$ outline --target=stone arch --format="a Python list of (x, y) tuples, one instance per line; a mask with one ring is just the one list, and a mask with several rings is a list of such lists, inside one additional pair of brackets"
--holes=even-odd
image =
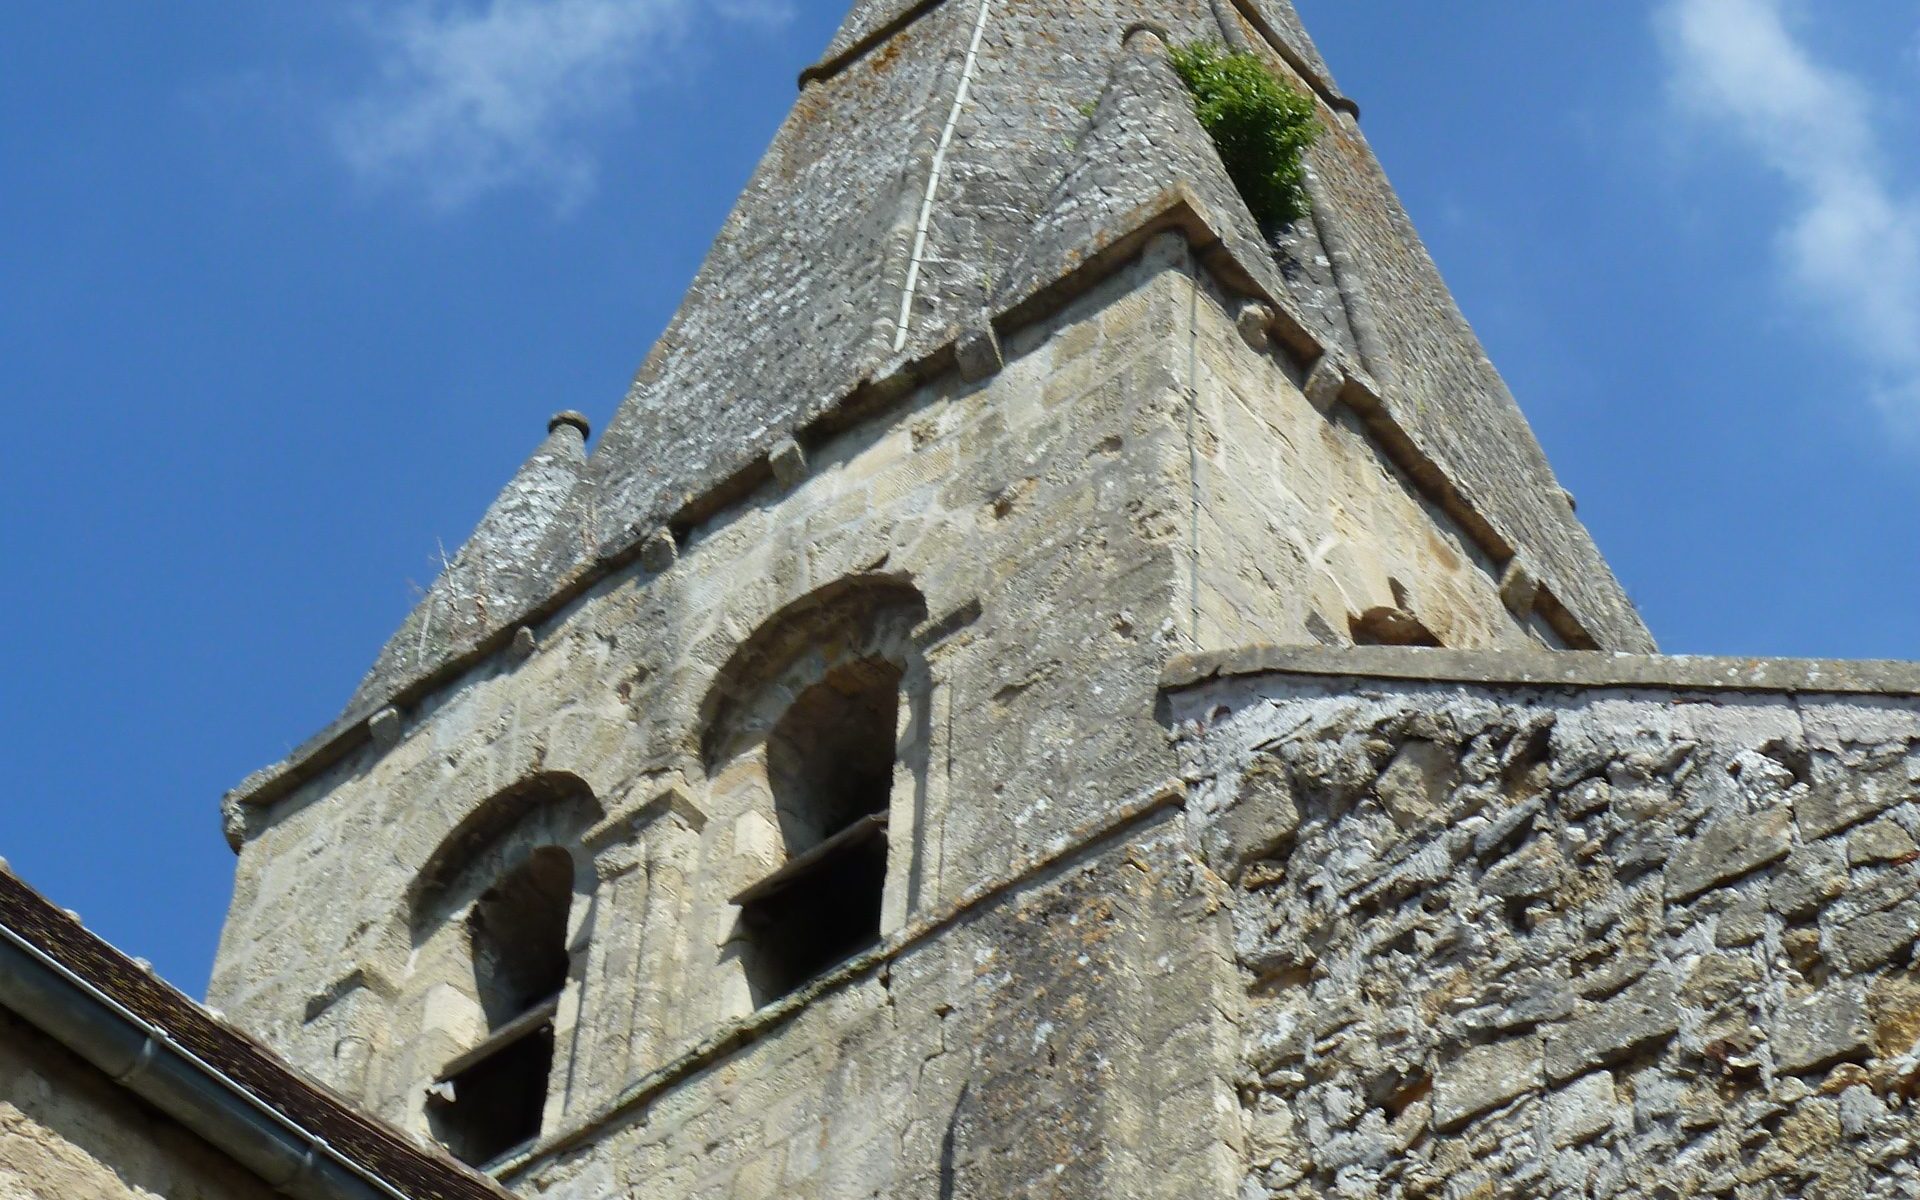
[(878, 941), (891, 913), (902, 914), (913, 901), (918, 815), (924, 806), (926, 730), (931, 680), (915, 635), (927, 618), (926, 600), (908, 581), (894, 576), (862, 575), (839, 580), (783, 607), (740, 644), (717, 674), (700, 708), (700, 755), (720, 810), (759, 813), (774, 833), (765, 857), (747, 865), (746, 888), (731, 898), (740, 916), (729, 947), (756, 1005), (775, 999)]
[(472, 898), (477, 880), (504, 874), (542, 843), (572, 849), (582, 833), (605, 814), (590, 786), (579, 776), (564, 772), (535, 773), (483, 800), (455, 824), (427, 856), (412, 880), (407, 899), (409, 926), (417, 943), (424, 929), (445, 914), (445, 910)]
[(927, 605), (919, 590), (901, 576), (868, 574), (844, 577), (795, 600), (773, 613), (732, 653), (716, 675), (699, 708), (702, 764), (710, 771), (749, 743), (764, 738), (798, 692), (824, 676), (838, 663), (865, 660), (892, 663), (904, 672), (917, 653), (912, 640), (913, 630), (926, 619)]
[(496, 793), (469, 811), (427, 856), (409, 891), (408, 922), (413, 950), (409, 987), (420, 999), (426, 1025), (418, 1040), (426, 1125), (455, 1156), (479, 1165), (535, 1138), (543, 1127), (563, 1064), (555, 1058), (563, 1024), (562, 999), (584, 975), (586, 948), (571, 937), (576, 915), (591, 897), (595, 875), (580, 838), (604, 813), (585, 781), (564, 772), (541, 772)]

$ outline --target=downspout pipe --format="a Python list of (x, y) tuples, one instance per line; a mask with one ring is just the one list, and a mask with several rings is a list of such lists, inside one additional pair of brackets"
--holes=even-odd
[(170, 1039), (165, 1032), (136, 1015), (4, 924), (0, 924), (0, 1003), (227, 1155), (278, 1191), (299, 1200), (412, 1200), (407, 1194), (273, 1108), (236, 1081)]

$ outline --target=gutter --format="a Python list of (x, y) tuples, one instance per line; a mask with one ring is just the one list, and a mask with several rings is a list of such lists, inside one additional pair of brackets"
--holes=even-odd
[(0, 1003), (196, 1134), (280, 1192), (300, 1200), (418, 1200), (269, 1105), (243, 1085), (174, 1041), (164, 1030), (141, 1018), (13, 929), (0, 922)]

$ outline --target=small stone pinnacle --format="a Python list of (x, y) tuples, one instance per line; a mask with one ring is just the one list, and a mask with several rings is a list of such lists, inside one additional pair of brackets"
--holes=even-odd
[(573, 410), (566, 410), (555, 414), (549, 420), (547, 428), (550, 434), (563, 426), (571, 426), (579, 431), (583, 440), (590, 436), (591, 428), (588, 419), (582, 414)]

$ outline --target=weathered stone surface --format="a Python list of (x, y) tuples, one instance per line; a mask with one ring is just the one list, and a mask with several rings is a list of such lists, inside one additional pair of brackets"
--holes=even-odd
[(1915, 778), (1916, 762), (1909, 749), (1883, 743), (1877, 746), (1843, 749), (1818, 755), (1814, 758), (1814, 784), (1809, 794), (1799, 804), (1799, 822), (1805, 838), (1821, 838), (1867, 819), (1920, 794)]
[(776, 481), (787, 487), (793, 487), (805, 478), (807, 471), (806, 457), (803, 449), (793, 438), (787, 438), (774, 445), (768, 453), (769, 468)]
[(1444, 1131), (1455, 1128), (1470, 1118), (1542, 1087), (1541, 1038), (1524, 1037), (1470, 1048), (1436, 1069), (1433, 1094), (1433, 1119), (1435, 1128)]
[(1804, 918), (1845, 893), (1847, 886), (1847, 866), (1842, 848), (1834, 844), (1819, 844), (1795, 849), (1774, 877), (1770, 895), (1771, 906), (1783, 915), (1794, 918)]
[(1883, 820), (1874, 822), (1855, 831), (1847, 838), (1847, 857), (1850, 864), (1857, 865), (1910, 859), (1916, 852), (1916, 843), (1908, 832), (1893, 822)]
[(1240, 305), (1235, 314), (1235, 326), (1250, 349), (1264, 352), (1270, 344), (1270, 330), (1276, 314), (1266, 305), (1255, 302), (1248, 302)]
[(1864, 972), (1906, 956), (1920, 936), (1920, 903), (1909, 902), (1884, 911), (1856, 914), (1834, 924), (1828, 935), (1834, 960), (1847, 971)]
[[(212, 991), (221, 1006), (309, 1071), (422, 1137), (436, 1134), (430, 1088), (491, 1032), (470, 914), (507, 871), (551, 848), (568, 862), (566, 981), (557, 1000), (539, 1147), (513, 1179), (551, 1195), (775, 1196), (921, 1193), (946, 1152), (960, 1194), (1156, 1195), (1227, 1194), (1242, 1171), (1232, 1012), (1239, 977), (1218, 879), (1188, 846), (1175, 750), (1158, 715), (1157, 673), (1187, 617), (1188, 417), (1180, 376), (1194, 304), (1192, 275), (1141, 263), (1005, 348), (1005, 369), (974, 387), (938, 377), (871, 420), (807, 439), (805, 472), (784, 485), (761, 474), (736, 502), (657, 536), (679, 553), (623, 565), (604, 585), (537, 622), (525, 658), (507, 644), (461, 679), (408, 703), (406, 736), (379, 756), (363, 743), (275, 804), (250, 806), (235, 896)], [(805, 696), (836, 695), (877, 677), (898, 694), (844, 753), (887, 762), (885, 860), (877, 881), (880, 958), (795, 993), (767, 979), (737, 897), (798, 856), (780, 794), (796, 785), (778, 757), (803, 738), (782, 724)], [(1359, 440), (1314, 466), (1329, 493), (1365, 477), (1402, 521), (1392, 544), (1429, 555), (1432, 524), (1415, 498), (1390, 492), (1376, 453)], [(1261, 854), (1298, 815), (1259, 801), (1228, 812), (1225, 842)], [(1255, 381), (1285, 380), (1283, 364), (1245, 349), (1221, 300), (1206, 296), (1200, 318)], [(1267, 396), (1303, 425), (1312, 412), (1296, 391)]]
[(967, 330), (955, 342), (956, 363), (962, 378), (970, 382), (979, 382), (996, 374), (1005, 366), (1004, 357), (998, 339), (991, 326)]
[(1852, 1057), (1866, 1054), (1870, 1039), (1864, 990), (1859, 983), (1844, 983), (1802, 998), (1788, 1000), (1779, 1011), (1773, 1023), (1771, 1041), (1778, 1070), (1794, 1074), (1807, 1072)]
[(657, 573), (669, 569), (678, 558), (679, 550), (676, 538), (670, 529), (662, 527), (648, 533), (641, 542), (639, 560), (644, 569)]
[[(1913, 899), (1884, 819), (1912, 832), (1920, 673), (1907, 667), (1542, 652), (1569, 644), (1646, 651), (1652, 642), (1605, 569), (1282, 0), (923, 5), (869, 0), (849, 17), (590, 462), (563, 421), (375, 666), (351, 719), (238, 798), (241, 869), (212, 994), (313, 1072), (425, 1135), (430, 1093), (489, 1030), (472, 916), (510, 865), (551, 849), (564, 855), (566, 980), (550, 1017), (555, 1054), (535, 1145), (501, 1170), (527, 1194), (740, 1200), (856, 1196), (1452, 1200), (1893, 1194), (1916, 1173), (1911, 1145), (1842, 1143), (1877, 1120), (1846, 1077), (1904, 1106), (1916, 1073), (1897, 922)], [(758, 970), (770, 885), (824, 844), (793, 801), (800, 745), (827, 745), (883, 799), (857, 825), (882, 847), (876, 944), (787, 991)], [(1253, 224), (1165, 59), (1167, 45), (1212, 36), (1271, 51), (1323, 104), (1309, 220), (1272, 232)], [(408, 735), (374, 753), (364, 716), (403, 694)], [(857, 693), (862, 739), (807, 715)], [(1387, 612), (1394, 637), (1453, 649), (1362, 647)], [(1847, 997), (1876, 998), (1864, 1027)]]
[(1522, 557), (1514, 556), (1506, 565), (1502, 572), (1500, 583), (1500, 596), (1510, 610), (1523, 617), (1532, 612), (1539, 592), (1539, 583)]
[(1672, 979), (1664, 974), (1651, 974), (1616, 997), (1595, 1004), (1566, 1023), (1548, 1031), (1545, 1058), (1548, 1078), (1557, 1083), (1611, 1063), (1677, 1032), (1680, 1014)]
[(1449, 792), (1455, 755), (1446, 748), (1427, 741), (1415, 740), (1402, 746), (1375, 785), (1375, 791), (1385, 808), (1403, 828), (1415, 827), (1431, 819), (1442, 809)]
[(1792, 816), (1789, 810), (1779, 808), (1756, 814), (1732, 814), (1712, 824), (1676, 853), (1666, 872), (1669, 897), (1676, 900), (1689, 900), (1711, 887), (1733, 880), (1786, 856), (1792, 848)]
[(1549, 896), (1561, 884), (1566, 869), (1565, 862), (1557, 847), (1550, 841), (1542, 840), (1532, 843), (1523, 850), (1504, 859), (1486, 872), (1481, 881), (1482, 891), (1508, 901)]
[(1562, 1147), (1589, 1140), (1612, 1129), (1618, 1110), (1618, 1100), (1612, 1074), (1602, 1071), (1578, 1078), (1548, 1098), (1548, 1117), (1554, 1144)]
[[(1280, 0), (1118, 1), (1066, 6), (874, 3), (847, 21), (832, 53), (807, 73), (806, 90), (716, 238), (682, 305), (646, 359), (575, 488), (516, 535), (485, 522), (433, 598), (385, 648), (352, 707), (382, 704), (561, 592), (577, 598), (600, 577), (599, 555), (626, 553), (636, 531), (671, 523), (687, 500), (710, 492), (848, 401), (868, 380), (897, 379), (987, 317), (1002, 323), (1044, 291), (1069, 288), (1100, 253), (1175, 212), (1210, 225), (1202, 241), (1227, 247), (1236, 278), (1252, 278), (1301, 343), (1334, 348), (1372, 378), (1379, 416), (1397, 427), (1408, 449), (1508, 545), (1525, 548), (1533, 572), (1598, 645), (1649, 650), (1653, 643), (1570, 508), (1522, 416), (1418, 240), (1343, 99), (1330, 89), (1311, 44)], [(1308, 154), (1314, 216), (1266, 235), (1246, 213), (1191, 116), (1172, 132), (1129, 111), (1117, 136), (1102, 91), (1144, 42), (1180, 44), (1202, 39), (1261, 46), (1291, 85), (1322, 96), (1325, 133)], [(509, 581), (494, 580), (480, 561), (518, 555)], [(1237, 11), (1286, 10), (1250, 25)], [(555, 433), (581, 442), (580, 428), (562, 422)], [(1145, 22), (1164, 35), (1122, 37)]]
[[(1822, 1196), (1894, 1200), (1920, 1171), (1915, 1141), (1893, 1133), (1920, 1091), (1920, 993), (1908, 955), (1920, 930), (1920, 871), (1889, 851), (1899, 840), (1860, 821), (1839, 835), (1801, 845), (1788, 815), (1809, 792), (1804, 748), (1851, 728), (1880, 748), (1852, 759), (1869, 772), (1904, 754), (1904, 729), (1920, 734), (1920, 699), (1726, 692), (1717, 704), (1673, 702), (1694, 692), (1540, 685), (1531, 666), (1521, 682), (1425, 682), (1386, 675), (1229, 674), (1175, 688), (1168, 716), (1181, 731), (1187, 772), (1221, 794), (1238, 785), (1248, 746), (1287, 767), (1303, 816), (1277, 856), (1235, 889), (1236, 952), (1250, 970), (1247, 1107), (1292, 1135), (1288, 1150), (1334, 1147), (1331, 1157), (1250, 1163), (1246, 1196), (1307, 1200), (1328, 1196)], [(1904, 832), (1920, 814), (1906, 802), (1877, 814)], [(1401, 650), (1394, 657), (1406, 669), (1445, 652)], [(1415, 820), (1394, 788), (1417, 778)], [(1424, 1120), (1429, 1136), (1409, 1136), (1396, 1121)], [(1849, 863), (1851, 835), (1876, 852)], [(1363, 1153), (1371, 1138), (1388, 1138), (1386, 1156)], [(1349, 651), (1357, 662), (1377, 662), (1385, 652)]]
[(1335, 355), (1328, 353), (1321, 356), (1309, 373), (1303, 388), (1305, 396), (1316, 411), (1323, 414), (1330, 412), (1339, 401), (1348, 382), (1348, 374)]
[(1210, 865), (1237, 880), (1248, 861), (1269, 856), (1281, 849), (1300, 823), (1300, 811), (1284, 770), (1271, 760), (1255, 764), (1245, 773), (1226, 807), (1208, 819), (1201, 846)]

